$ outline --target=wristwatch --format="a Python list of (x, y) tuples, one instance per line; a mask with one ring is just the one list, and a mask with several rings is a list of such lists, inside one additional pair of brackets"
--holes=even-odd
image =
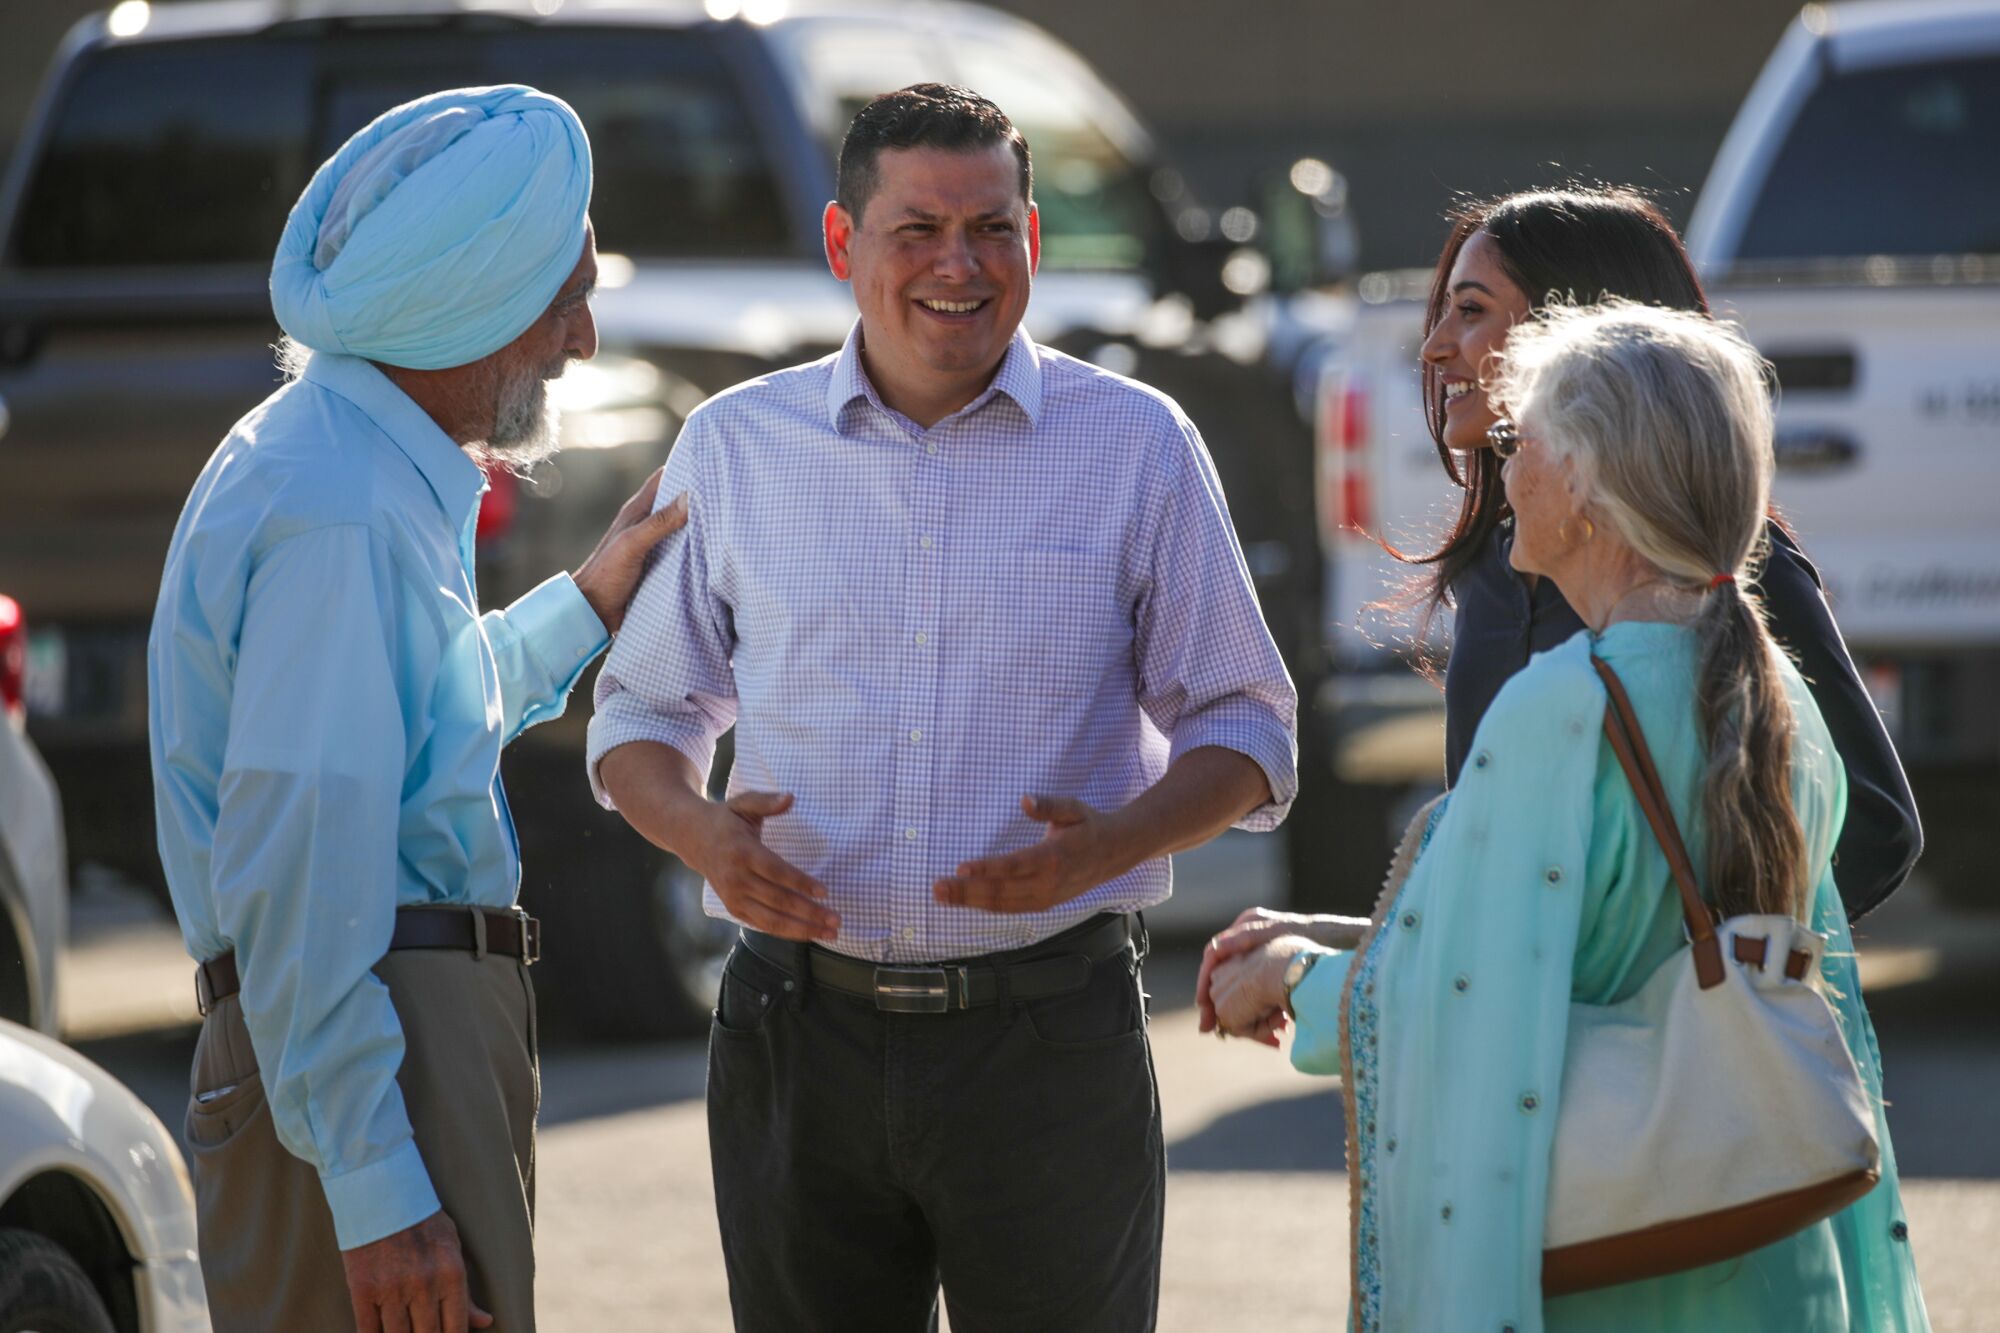
[(1324, 955), (1323, 950), (1309, 949), (1302, 951), (1293, 957), (1286, 968), (1281, 981), (1285, 997), (1285, 1008), (1289, 1017), (1296, 1018), (1292, 1003), (1292, 996), (1297, 987), (1302, 983), (1318, 959)]

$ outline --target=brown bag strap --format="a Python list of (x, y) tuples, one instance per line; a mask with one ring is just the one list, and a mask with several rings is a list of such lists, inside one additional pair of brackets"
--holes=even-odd
[(1608, 691), (1608, 704), (1604, 716), (1605, 733), (1662, 848), (1679, 891), (1700, 987), (1705, 990), (1721, 983), (1724, 977), (1722, 956), (1713, 913), (1699, 894), (1693, 868), (1639, 722), (1620, 679), (1608, 664), (1593, 654), (1592, 663)]

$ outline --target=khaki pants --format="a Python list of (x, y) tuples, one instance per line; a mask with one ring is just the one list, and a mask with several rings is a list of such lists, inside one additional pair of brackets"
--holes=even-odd
[[(444, 950), (407, 950), (390, 953), (373, 970), (389, 989), (404, 1031), (407, 1052), (398, 1079), (418, 1146), (444, 1210), (457, 1227), (465, 1251), (472, 1300), (495, 1316), (495, 1333), (533, 1333), (534, 1122), (539, 1100), (534, 994), (526, 966), (517, 959)], [(278, 1143), (237, 997), (220, 1002), (204, 1021), (195, 1056), (186, 1137), (198, 1207), (201, 1264), (215, 1333), (353, 1333), (354, 1319), (333, 1226), (316, 1171)], [(220, 1088), (232, 1090), (205, 1103), (197, 1095)]]

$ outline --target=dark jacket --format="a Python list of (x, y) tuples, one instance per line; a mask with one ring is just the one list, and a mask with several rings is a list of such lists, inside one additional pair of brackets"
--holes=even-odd
[[(1834, 858), (1836, 882), (1852, 921), (1874, 908), (1901, 884), (1922, 851), (1922, 832), (1911, 788), (1877, 711), (1862, 684), (1826, 602), (1817, 570), (1779, 523), (1769, 522), (1770, 556), (1758, 579), (1775, 638), (1794, 658), (1826, 722), (1849, 778), (1849, 806)], [(1585, 626), (1549, 578), (1538, 579), (1532, 591), (1508, 562), (1513, 527), (1502, 523), (1453, 587), (1455, 607), (1453, 647), (1445, 674), (1447, 782), (1455, 784), (1479, 722), (1503, 684), (1536, 653), (1558, 645)]]

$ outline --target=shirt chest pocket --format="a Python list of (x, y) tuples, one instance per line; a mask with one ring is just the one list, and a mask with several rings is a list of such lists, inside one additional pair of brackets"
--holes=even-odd
[(1009, 693), (1071, 695), (1094, 693), (1110, 673), (1124, 668), (1129, 661), (1132, 630), (1130, 611), (1119, 596), (1117, 564), (1110, 556), (1061, 551), (1027, 550), (1004, 553), (992, 561), (983, 587), (984, 612), (980, 627), (980, 653), (989, 684)]

